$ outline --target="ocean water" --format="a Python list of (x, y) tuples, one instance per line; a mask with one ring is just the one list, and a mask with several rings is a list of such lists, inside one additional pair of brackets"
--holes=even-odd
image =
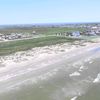
[[(100, 100), (100, 85), (99, 81), (100, 65), (100, 60), (99, 58), (95, 58), (97, 59), (86, 60), (79, 62), (80, 61), (71, 63), (70, 64), (66, 62), (64, 64), (57, 66), (53, 69), (50, 69), (48, 73), (48, 70), (46, 73), (46, 71), (41, 74), (37, 75), (34, 78), (34, 74), (35, 73), (31, 72), (32, 73), (31, 77), (30, 77), (22, 82), (23, 83), (16, 84), (13, 86), (6, 88), (0, 88), (3, 90), (0, 90), (0, 100)], [(10, 82), (7, 84), (9, 85), (12, 83)], [(22, 77), (25, 78), (25, 76)], [(2, 84), (1, 82), (0, 84)], [(17, 78), (16, 79), (17, 81)], [(95, 81), (96, 80), (98, 81)]]

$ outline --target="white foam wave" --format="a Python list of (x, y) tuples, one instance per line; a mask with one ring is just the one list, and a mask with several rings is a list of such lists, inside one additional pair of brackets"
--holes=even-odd
[(79, 69), (80, 72), (84, 70), (89, 69), (87, 67), (82, 65)]
[(80, 73), (79, 72), (75, 72), (69, 75), (70, 77), (73, 76), (80, 76)]
[(100, 82), (100, 72), (94, 80), (93, 83), (97, 83)]
[(71, 99), (72, 100), (76, 100), (77, 98), (77, 96), (76, 96)]

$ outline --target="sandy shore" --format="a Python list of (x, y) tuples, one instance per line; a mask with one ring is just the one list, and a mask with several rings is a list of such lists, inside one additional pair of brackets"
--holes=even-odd
[(31, 60), (35, 60), (42, 59), (46, 57), (48, 58), (49, 56), (53, 56), (52, 57), (57, 55), (58, 54), (64, 53), (67, 52), (74, 50), (78, 48), (80, 48), (84, 46), (88, 46), (92, 43), (86, 42), (88, 43), (84, 43), (81, 45), (77, 45), (73, 44), (73, 45), (66, 43), (60, 44), (49, 46), (41, 47), (37, 47), (30, 50), (18, 52), (7, 56), (1, 56), (0, 59), (0, 66), (1, 68), (10, 67), (22, 65), (27, 63), (31, 61)]

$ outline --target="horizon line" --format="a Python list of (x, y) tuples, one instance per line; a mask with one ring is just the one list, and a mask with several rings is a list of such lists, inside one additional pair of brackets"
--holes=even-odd
[(14, 24), (0, 24), (0, 26), (6, 26), (11, 25), (9, 26), (22, 25), (52, 25), (56, 24), (54, 25), (59, 24), (96, 24), (96, 23), (100, 24), (100, 22), (47, 22), (49, 23), (43, 22), (45, 23), (22, 23), (16, 24), (18, 23)]

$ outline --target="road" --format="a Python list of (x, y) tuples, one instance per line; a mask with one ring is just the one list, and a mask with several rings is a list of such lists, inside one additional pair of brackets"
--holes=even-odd
[[(87, 47), (83, 47), (76, 50), (70, 51), (67, 53), (61, 53), (54, 56), (45, 57), (41, 59), (39, 59), (25, 65), (14, 67), (13, 65), (13, 67), (2, 70), (0, 70), (0, 100), (100, 100), (99, 91), (100, 93), (99, 79), (96, 79), (100, 72), (100, 45), (98, 42), (97, 44), (93, 44)], [(94, 93), (94, 97), (93, 95)]]

